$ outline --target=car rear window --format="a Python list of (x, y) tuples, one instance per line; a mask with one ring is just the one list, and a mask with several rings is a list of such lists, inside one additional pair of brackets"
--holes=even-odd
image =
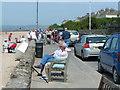
[(104, 43), (105, 42), (107, 38), (105, 37), (89, 37), (87, 38), (86, 39), (86, 43)]
[(71, 32), (71, 34), (78, 35), (78, 33), (76, 32)]

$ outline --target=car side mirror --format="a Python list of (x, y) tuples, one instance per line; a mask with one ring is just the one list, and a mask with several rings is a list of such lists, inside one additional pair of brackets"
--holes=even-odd
[(102, 49), (103, 49), (103, 46), (100, 46), (97, 48)]

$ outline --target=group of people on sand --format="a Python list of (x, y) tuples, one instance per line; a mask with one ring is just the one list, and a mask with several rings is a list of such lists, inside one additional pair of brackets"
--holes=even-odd
[(26, 39), (24, 35), (22, 35), (22, 38), (20, 35), (18, 39), (16, 36), (14, 40), (13, 38), (13, 34), (11, 32), (8, 36), (8, 39), (4, 39), (3, 46), (3, 52), (2, 50), (3, 54), (5, 52), (12, 53), (16, 53), (15, 48), (16, 50), (17, 43), (27, 42), (26, 41)]
[[(46, 64), (52, 60), (64, 60), (68, 57), (68, 53), (72, 51), (70, 50), (72, 49), (68, 48), (70, 40), (69, 41), (70, 35), (70, 33), (69, 32), (65, 30), (66, 31), (61, 32), (63, 33), (61, 34), (60, 35), (61, 38), (57, 41), (58, 49), (53, 52), (54, 53), (46, 54), (44, 55), (40, 64), (35, 66), (35, 68), (39, 68), (41, 69), (40, 73), (42, 74), (43, 71)], [(55, 38), (55, 32), (51, 30), (42, 31), (41, 29), (39, 30), (37, 30), (29, 31), (26, 36), (27, 36), (28, 42), (31, 40), (35, 40), (36, 41), (41, 39), (42, 38), (48, 37), (50, 39)], [(12, 40), (12, 34), (11, 32), (8, 36), (8, 42), (7, 39), (4, 40), (3, 45), (3, 51), (4, 53), (7, 48), (9, 54), (10, 52), (11, 54), (11, 50), (12, 50), (14, 51), (17, 45), (17, 43), (27, 42), (26, 41), (26, 39), (24, 35), (20, 38), (22, 39), (15, 38), (15, 42), (10, 45), (10, 44)]]

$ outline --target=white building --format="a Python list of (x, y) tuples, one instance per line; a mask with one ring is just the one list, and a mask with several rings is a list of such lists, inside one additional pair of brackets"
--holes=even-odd
[[(105, 17), (107, 18), (117, 18), (118, 17), (117, 15), (106, 15)], [(120, 16), (119, 16), (120, 17)]]

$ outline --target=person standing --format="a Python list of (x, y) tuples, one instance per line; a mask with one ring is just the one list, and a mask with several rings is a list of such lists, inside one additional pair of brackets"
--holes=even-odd
[(31, 31), (30, 35), (32, 40), (36, 40), (35, 41), (37, 40), (36, 33), (35, 31)]
[(65, 31), (63, 31), (61, 37), (62, 35), (62, 39), (65, 41), (66, 45), (66, 48), (68, 48), (70, 41), (70, 31), (69, 33), (65, 27)]
[(8, 36), (8, 41), (11, 42), (12, 34), (11, 32)]
[(31, 32), (30, 30), (28, 34), (27, 33), (28, 42), (31, 41), (31, 37), (32, 38), (30, 34)]

